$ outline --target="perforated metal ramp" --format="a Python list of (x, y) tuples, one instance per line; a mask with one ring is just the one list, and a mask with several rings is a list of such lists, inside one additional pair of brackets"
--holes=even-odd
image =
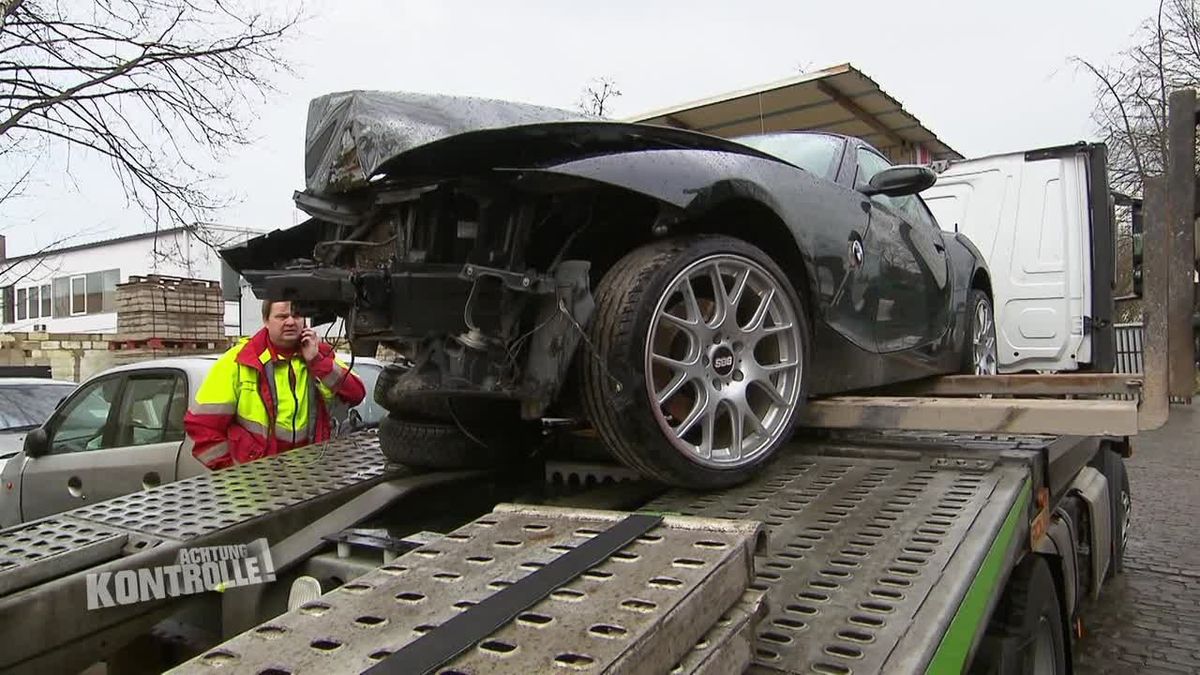
[[(85, 574), (94, 570), (108, 571), (164, 564), (183, 546), (200, 546), (232, 535), (239, 544), (261, 536), (277, 537), (299, 526), (284, 520), (303, 518), (309, 511), (318, 515), (373, 481), (405, 470), (387, 468), (373, 433), (363, 432), (323, 444), (297, 449), (288, 454), (184, 480), (0, 530), (0, 616), (72, 617), (39, 640), (27, 640), (28, 628), (17, 621), (0, 622), (0, 641), (7, 647), (0, 651), (0, 669), (63, 650), (99, 630), (146, 611), (141, 605), (88, 612)], [(35, 671), (56, 671), (58, 666), (28, 666)]]
[(645, 508), (694, 516), (760, 520), (769, 528), (768, 549), (757, 558), (755, 588), (766, 592), (769, 612), (756, 633), (755, 672), (886, 673), (923, 671), (1005, 517), (1023, 488), (1026, 471), (1017, 464), (996, 464), (989, 460), (962, 461), (901, 452), (876, 451), (865, 457), (863, 448), (825, 448), (826, 455), (816, 455), (806, 452), (786, 455), (754, 482), (719, 494), (669, 493)]
[[(437, 670), (441, 673), (660, 673), (725, 672), (724, 665), (749, 663), (748, 634), (761, 614), (761, 593), (745, 594), (752, 579), (755, 547), (762, 547), (759, 524), (726, 520), (667, 517), (659, 525), (542, 600)], [(500, 590), (510, 586), (619, 521), (627, 514), (562, 508), (500, 505), (495, 511), (254, 630), (236, 637), (172, 671), (182, 673), (244, 672), (303, 673), (362, 672)]]

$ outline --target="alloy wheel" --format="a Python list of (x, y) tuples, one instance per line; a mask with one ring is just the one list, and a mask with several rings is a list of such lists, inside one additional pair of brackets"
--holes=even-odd
[(972, 341), (974, 369), (975, 375), (995, 375), (998, 371), (998, 360), (993, 313), (989, 302), (982, 299), (976, 304), (975, 311)]
[(734, 254), (720, 254), (697, 260), (675, 276), (657, 303), (648, 332), (644, 351), (647, 392), (655, 418), (671, 444), (691, 460), (709, 467), (728, 468), (749, 464), (774, 445), (789, 423), (802, 394), (804, 336), (782, 283), (753, 260)]

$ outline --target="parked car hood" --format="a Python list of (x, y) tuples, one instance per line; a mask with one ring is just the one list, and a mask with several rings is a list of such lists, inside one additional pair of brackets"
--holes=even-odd
[(381, 173), (411, 172), (431, 176), (501, 167), (527, 168), (576, 157), (649, 149), (708, 149), (774, 158), (742, 144), (706, 134), (667, 127), (613, 122), (564, 110), (509, 101), (445, 95), (357, 90), (331, 93), (310, 101), (306, 133), (305, 158), (306, 193), (321, 196), (358, 189)]
[(25, 437), (28, 432), (24, 430), (20, 431), (0, 431), (0, 467), (2, 467), (3, 463), (23, 450)]

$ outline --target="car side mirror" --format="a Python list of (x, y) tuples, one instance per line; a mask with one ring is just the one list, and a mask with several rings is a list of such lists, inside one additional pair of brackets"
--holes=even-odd
[(875, 174), (861, 191), (868, 196), (879, 194), (891, 197), (905, 196), (921, 192), (936, 184), (937, 174), (928, 167), (916, 165), (900, 165), (887, 168)]
[(25, 436), (23, 450), (24, 454), (29, 458), (34, 458), (48, 454), (49, 446), (49, 439), (46, 430), (42, 427), (38, 427), (29, 431)]

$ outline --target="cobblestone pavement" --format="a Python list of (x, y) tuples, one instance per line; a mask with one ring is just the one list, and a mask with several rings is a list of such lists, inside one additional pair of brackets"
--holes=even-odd
[(1125, 573), (1106, 584), (1096, 604), (1085, 612), (1085, 637), (1078, 643), (1078, 673), (1200, 673), (1200, 402), (1189, 406), (1172, 406), (1170, 422), (1161, 429), (1140, 435), (1127, 462), (1133, 496), (1131, 532), (1126, 555)]

